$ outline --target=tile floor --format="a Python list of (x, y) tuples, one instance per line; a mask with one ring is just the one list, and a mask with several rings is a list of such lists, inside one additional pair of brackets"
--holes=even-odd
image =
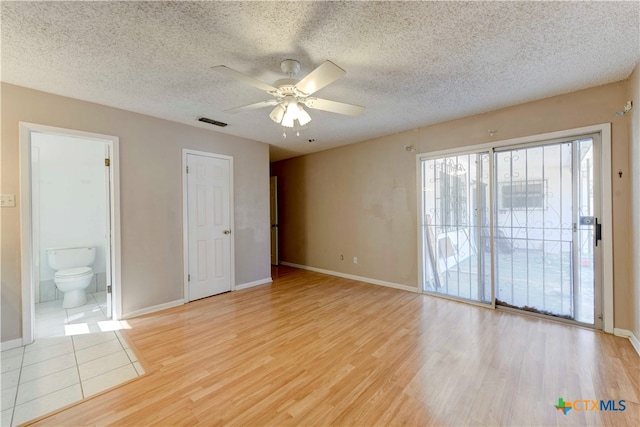
[(108, 320), (105, 316), (106, 308), (106, 293), (89, 294), (87, 305), (72, 309), (62, 309), (62, 300), (36, 304), (36, 317), (35, 341), (29, 345), (1, 352), (1, 426), (12, 426), (20, 424), (75, 402), (143, 374), (144, 371), (137, 358), (119, 331), (127, 323)]

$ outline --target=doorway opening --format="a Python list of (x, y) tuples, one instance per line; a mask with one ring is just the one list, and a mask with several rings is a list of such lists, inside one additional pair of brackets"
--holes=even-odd
[(22, 278), (23, 302), (23, 345), (29, 344), (38, 338), (84, 334), (114, 329), (111, 320), (118, 320), (121, 312), (118, 167), (117, 163), (118, 141), (116, 137), (27, 123), (20, 123)]

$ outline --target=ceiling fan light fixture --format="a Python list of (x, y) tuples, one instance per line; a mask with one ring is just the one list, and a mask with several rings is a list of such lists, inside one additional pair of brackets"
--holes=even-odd
[(278, 104), (272, 111), (269, 116), (275, 123), (281, 123), (283, 119), (285, 112), (285, 108), (281, 105), (283, 104)]
[(285, 113), (283, 118), (282, 119), (280, 124), (285, 127), (293, 128), (294, 126), (294, 122), (295, 118), (294, 118), (289, 114)]
[(311, 121), (311, 117), (310, 116), (303, 108), (301, 104), (297, 104), (299, 110), (297, 119), (301, 127), (307, 124)]
[(281, 124), (287, 127), (294, 127), (294, 121), (298, 118), (299, 114), (299, 110), (298, 105), (296, 101), (292, 101), (287, 104), (286, 111), (284, 114)]
[(281, 125), (284, 127), (293, 128), (294, 126), (294, 121), (291, 119), (287, 119), (286, 117), (282, 119)]

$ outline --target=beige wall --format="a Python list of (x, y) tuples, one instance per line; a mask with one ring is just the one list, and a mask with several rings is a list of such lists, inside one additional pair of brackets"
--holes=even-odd
[[(270, 278), (269, 180), (268, 145), (261, 143), (147, 116), (2, 83), (1, 190), (2, 194), (16, 194), (20, 204), (18, 122), (23, 121), (120, 137), (120, 157), (122, 288), (123, 314), (183, 298), (182, 201), (181, 149), (186, 148), (234, 156), (235, 243), (236, 285)], [(2, 342), (21, 337), (20, 234), (19, 207), (1, 209), (1, 252)]]
[[(462, 119), (426, 127), (361, 143), (282, 161), (272, 164), (272, 175), (278, 175), (279, 191), (280, 259), (285, 261), (414, 287), (418, 288), (417, 245), (416, 154), (404, 150), (404, 145), (412, 145), (421, 153), (490, 142), (610, 122), (612, 126), (613, 214), (615, 327), (630, 329), (633, 322), (629, 264), (630, 176), (627, 172), (619, 179), (618, 170), (628, 171), (628, 124), (626, 118), (614, 118), (614, 112), (620, 110), (627, 96), (628, 82), (623, 81)], [(489, 129), (498, 131), (492, 138), (488, 133)], [(358, 265), (351, 263), (354, 256), (358, 256)], [(339, 260), (342, 253), (346, 260)]]
[(632, 269), (631, 280), (632, 285), (630, 297), (630, 302), (634, 318), (632, 331), (637, 339), (640, 339), (640, 63), (636, 67), (629, 80), (629, 91), (627, 99), (633, 101), (633, 108), (628, 116), (630, 132), (630, 175), (632, 180), (631, 189), (631, 254), (630, 265)]

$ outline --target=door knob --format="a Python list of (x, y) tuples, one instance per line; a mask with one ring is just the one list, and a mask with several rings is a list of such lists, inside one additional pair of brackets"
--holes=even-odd
[(224, 230), (224, 234), (231, 234), (231, 230)]

